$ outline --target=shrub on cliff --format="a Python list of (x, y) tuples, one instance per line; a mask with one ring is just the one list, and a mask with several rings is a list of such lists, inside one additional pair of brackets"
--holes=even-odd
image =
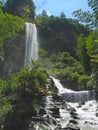
[(0, 121), (2, 121), (0, 125), (1, 125), (0, 127), (4, 127), (5, 130), (8, 129), (13, 130), (23, 130), (28, 127), (32, 115), (36, 114), (36, 109), (38, 109), (41, 107), (42, 97), (47, 94), (47, 90), (46, 86), (47, 80), (47, 75), (44, 70), (40, 67), (38, 63), (33, 62), (33, 64), (31, 68), (25, 68), (16, 74), (11, 75), (7, 81), (1, 81), (4, 82), (3, 87), (0, 88), (0, 97), (3, 97), (0, 99), (0, 103), (2, 107), (0, 115)]

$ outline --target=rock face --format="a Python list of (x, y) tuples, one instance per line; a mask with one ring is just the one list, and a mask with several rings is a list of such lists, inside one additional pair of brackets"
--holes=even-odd
[(18, 33), (18, 35), (14, 38), (13, 36), (12, 38), (5, 41), (4, 48), (4, 53), (5, 57), (4, 55), (5, 58), (3, 62), (2, 63), (1, 65), (0, 63), (0, 69), (1, 67), (0, 72), (0, 77), (6, 78), (6, 76), (7, 78), (9, 74), (13, 72), (14, 73), (20, 70), (24, 65), (24, 58), (25, 42), (25, 32), (24, 30)]

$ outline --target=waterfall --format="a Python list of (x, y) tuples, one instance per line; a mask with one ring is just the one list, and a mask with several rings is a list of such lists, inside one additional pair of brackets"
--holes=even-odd
[(37, 33), (37, 29), (35, 24), (29, 23), (27, 23), (25, 24), (26, 28), (26, 34), (25, 49), (25, 58), (24, 63), (25, 67), (27, 65), (29, 65), (30, 61), (33, 60), (37, 60), (38, 58), (38, 48)]
[(85, 101), (83, 102), (95, 99), (95, 95), (94, 91), (75, 91), (65, 88), (64, 87), (60, 82), (59, 80), (52, 77), (52, 79), (54, 83), (58, 90), (58, 95), (63, 97), (66, 101), (71, 102), (80, 102)]
[(44, 105), (44, 111), (46, 111), (42, 114), (36, 115), (39, 117), (33, 117), (31, 122), (29, 126), (29, 130), (61, 130), (66, 129), (78, 130), (98, 130), (98, 103), (95, 99), (95, 93), (92, 91), (74, 91), (66, 88), (61, 84), (59, 80), (54, 78), (50, 76), (50, 77), (54, 83), (54, 86), (57, 87), (58, 91), (59, 92), (55, 95), (49, 95), (43, 98)]

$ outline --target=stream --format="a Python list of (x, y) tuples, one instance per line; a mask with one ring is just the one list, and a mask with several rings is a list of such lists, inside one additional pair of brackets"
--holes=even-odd
[(52, 78), (53, 81), (58, 90), (58, 94), (57, 95), (44, 97), (45, 107), (43, 111), (35, 117), (32, 117), (32, 120), (29, 126), (29, 130), (98, 130), (98, 103), (95, 99), (95, 92), (93, 91), (74, 91), (63, 87), (59, 80), (54, 78)]

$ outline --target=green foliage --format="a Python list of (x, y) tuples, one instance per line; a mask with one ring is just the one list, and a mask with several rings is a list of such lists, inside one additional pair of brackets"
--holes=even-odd
[(88, 86), (91, 86), (91, 84), (93, 89), (93, 86), (97, 86), (98, 78), (98, 55), (97, 57), (98, 53), (98, 40), (97, 35), (98, 33), (95, 31), (94, 31), (87, 37), (85, 37), (82, 35), (79, 36), (77, 44), (77, 50), (78, 48), (77, 53), (77, 54), (80, 60), (83, 67), (85, 73), (90, 75), (94, 75), (92, 80), (89, 79)]
[[(82, 35), (84, 34), (81, 34), (78, 39), (77, 42), (77, 55), (79, 58), (84, 69), (84, 72), (87, 74), (89, 74), (91, 69), (90, 64), (90, 58), (87, 52), (87, 47), (91, 47), (87, 45), (85, 41), (86, 41), (84, 36)], [(89, 42), (88, 43), (89, 45)]]
[[(32, 67), (30, 68), (24, 68), (19, 72), (16, 74), (12, 74), (7, 81), (0, 80), (0, 116), (0, 127), (3, 127), (4, 123), (8, 117), (8, 122), (11, 123), (15, 123), (14, 125), (18, 126), (19, 127), (18, 125), (23, 125), (24, 121), (28, 119), (27, 118), (30, 114), (30, 118), (34, 109), (38, 109), (35, 107), (38, 106), (39, 108), (40, 104), (39, 103), (42, 97), (43, 96), (47, 94), (47, 90), (46, 86), (47, 82), (47, 77), (48, 79), (46, 72), (40, 67), (38, 62), (36, 62), (32, 61)], [(15, 117), (15, 120), (12, 119), (12, 117)], [(28, 116), (25, 115), (27, 114)]]
[(19, 30), (23, 29), (24, 25), (24, 20), (16, 16), (13, 16), (9, 14), (5, 13), (4, 14), (0, 8), (0, 41), (6, 38), (8, 38), (16, 34)]
[(88, 37), (84, 37), (83, 34), (80, 35), (77, 41), (77, 54), (80, 60), (82, 65), (83, 65), (84, 71), (87, 72), (87, 71), (92, 72), (90, 71), (91, 69), (91, 61), (94, 61), (93, 57), (95, 54), (95, 58), (97, 53), (98, 53), (98, 42), (96, 34), (96, 32), (92, 32)]
[(3, 127), (3, 125), (5, 118), (10, 111), (12, 110), (12, 106), (11, 105), (8, 101), (7, 98), (2, 95), (0, 95), (0, 129), (4, 128)]
[(49, 75), (51, 75), (55, 77), (59, 77), (63, 79), (67, 79), (65, 80), (71, 83), (76, 85), (74, 86), (80, 86), (81, 89), (93, 89), (94, 83), (95, 85), (94, 78), (90, 76), (88, 76), (88, 75), (84, 73), (84, 69), (82, 64), (71, 56), (68, 52), (61, 52), (63, 53), (59, 52), (61, 53), (51, 55), (51, 57), (50, 58), (46, 58), (44, 55), (44, 63), (43, 60), (43, 56), (42, 59), (42, 63), (43, 65), (46, 69)]
[(17, 90), (20, 94), (22, 90), (23, 91), (27, 91), (35, 95), (41, 91), (44, 91), (44, 88), (43, 87), (46, 82), (47, 76), (45, 72), (44, 74), (44, 70), (39, 67), (38, 63), (33, 62), (33, 65), (31, 69), (25, 68), (21, 70), (22, 71), (18, 73), (14, 75), (14, 73), (11, 77), (10, 82), (10, 84), (11, 82), (10, 87), (13, 92), (17, 92)]
[(10, 111), (12, 111), (12, 107), (10, 103), (7, 98), (6, 96), (5, 98), (4, 92), (6, 88), (7, 82), (3, 80), (0, 80), (0, 129), (4, 128), (3, 127), (3, 125), (5, 118)]
[(98, 54), (94, 55), (92, 55), (91, 60), (91, 62), (97, 64), (98, 62)]
[(0, 1), (0, 8), (1, 8), (3, 4), (1, 0)]
[(98, 1), (96, 0), (88, 0), (88, 6), (92, 9), (92, 13), (89, 11), (84, 11), (81, 9), (74, 11), (73, 14), (79, 21), (84, 22), (89, 25), (89, 26), (93, 28), (98, 29)]
[(47, 53), (44, 49), (40, 48), (39, 49), (39, 54), (41, 58), (42, 58), (46, 57)]
[(25, 6), (24, 9), (24, 15), (25, 19), (29, 20), (28, 19), (29, 14), (30, 16), (30, 8), (27, 6)]
[(14, 35), (18, 35), (16, 34), (21, 30), (23, 30), (25, 21), (22, 19), (16, 16), (13, 16), (7, 13), (3, 13), (2, 9), (0, 7), (0, 60), (2, 61), (4, 58), (3, 41), (7, 39), (16, 36)]
[[(89, 5), (89, 7), (91, 7), (92, 10), (93, 12), (93, 14), (95, 18), (98, 23), (98, 1), (97, 0), (88, 0), (88, 5)], [(98, 25), (98, 24), (97, 25)], [(98, 26), (97, 27), (98, 27)]]
[(42, 17), (48, 17), (47, 13), (44, 9), (40, 15)]
[[(93, 80), (95, 81), (93, 85), (92, 86), (97, 86), (98, 82), (98, 69), (97, 65), (98, 66), (97, 62), (98, 46), (98, 1), (96, 0), (88, 0), (88, 5), (91, 9), (93, 11), (89, 12), (91, 11), (86, 11), (86, 12), (81, 9), (79, 10), (74, 11), (73, 13), (74, 15), (79, 21), (84, 22), (88, 25), (89, 25), (90, 28), (93, 29), (93, 33), (92, 31), (91, 33), (88, 37), (80, 36), (78, 39), (78, 43), (77, 45), (78, 49), (77, 53), (85, 72), (95, 76), (94, 77)], [(87, 71), (89, 67), (89, 72), (87, 72)], [(96, 85), (95, 84), (96, 81)]]
[(50, 55), (53, 53), (57, 54), (58, 52), (62, 52), (66, 51), (70, 52), (71, 55), (75, 56), (76, 40), (79, 34), (82, 33), (85, 35), (87, 35), (89, 31), (82, 25), (78, 23), (78, 21), (70, 19), (68, 19), (65, 17), (64, 16), (60, 17), (51, 16), (45, 15), (46, 13), (45, 11), (44, 15), (41, 15), (35, 18), (35, 22), (37, 26), (39, 31), (40, 47), (49, 53), (47, 54)]
[(59, 76), (61, 75), (67, 77), (65, 78), (71, 81), (78, 81), (79, 74), (80, 75), (84, 74), (83, 73), (83, 69), (80, 63), (76, 60), (67, 52), (61, 52), (63, 53), (59, 52), (61, 53), (51, 55), (51, 57), (49, 58), (45, 58), (44, 56), (44, 63), (42, 58), (42, 64), (44, 64), (44, 66), (49, 74), (50, 75), (55, 76)]
[(61, 11), (60, 18), (64, 19), (62, 18), (66, 18), (66, 16), (63, 11), (62, 13)]
[(32, 22), (33, 21), (35, 13), (34, 10), (35, 12), (35, 7), (33, 1), (31, 0), (7, 0), (6, 4), (5, 2), (4, 10), (9, 13), (15, 15), (22, 17), (22, 18), (28, 20), (26, 19), (31, 20), (32, 18)]
[(98, 90), (98, 54), (94, 54), (96, 55), (92, 55), (91, 58), (92, 70), (92, 74), (94, 75), (94, 79), (93, 77), (94, 80), (95, 85), (94, 83), (94, 85), (97, 90)]
[(78, 83), (83, 85), (84, 86), (88, 86), (86, 85), (89, 80), (89, 76), (85, 75), (81, 75), (80, 77), (79, 75)]
[[(61, 52), (63, 53), (58, 53), (58, 55), (55, 55), (55, 54), (51, 56), (51, 59), (49, 60), (51, 60), (53, 64), (57, 66), (58, 63), (60, 63), (63, 65), (59, 66), (60, 68), (64, 68), (68, 66), (72, 66), (75, 61), (76, 60), (72, 57), (70, 55), (68, 52)], [(60, 65), (61, 64), (59, 64), (59, 65)]]

